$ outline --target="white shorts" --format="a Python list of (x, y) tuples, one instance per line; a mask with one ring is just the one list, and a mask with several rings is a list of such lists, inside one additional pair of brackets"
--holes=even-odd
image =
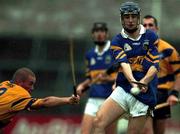
[(111, 98), (119, 104), (129, 115), (129, 116), (134, 117), (143, 116), (149, 114), (148, 112), (149, 108), (149, 106), (143, 103), (138, 100), (132, 95), (131, 94), (124, 91), (122, 87), (118, 86), (113, 92), (110, 96), (110, 98)]
[(86, 104), (85, 111), (84, 109), (84, 114), (87, 114), (92, 116), (96, 116), (96, 114), (100, 107), (103, 103), (105, 100), (106, 99), (94, 98), (89, 98)]

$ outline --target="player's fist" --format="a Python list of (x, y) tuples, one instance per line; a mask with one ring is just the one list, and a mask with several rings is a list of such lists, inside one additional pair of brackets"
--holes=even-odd
[(77, 96), (73, 95), (69, 98), (69, 103), (72, 104), (79, 104), (80, 98), (77, 94)]

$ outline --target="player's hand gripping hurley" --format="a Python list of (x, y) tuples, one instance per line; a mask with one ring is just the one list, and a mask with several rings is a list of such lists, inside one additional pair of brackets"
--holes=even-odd
[[(158, 109), (171, 105), (167, 102), (166, 102), (156, 105), (155, 109)], [(178, 99), (177, 104), (179, 104), (180, 103), (180, 99)]]
[(135, 95), (139, 94), (141, 92), (146, 92), (148, 88), (148, 85), (145, 84), (137, 81), (131, 81), (131, 83), (139, 85), (137, 86), (139, 87), (134, 87), (131, 89), (131, 93)]

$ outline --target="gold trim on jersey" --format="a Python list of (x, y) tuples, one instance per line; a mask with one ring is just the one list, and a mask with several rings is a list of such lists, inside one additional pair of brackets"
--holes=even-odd
[(144, 56), (136, 56), (138, 57), (133, 57), (128, 59), (129, 63), (132, 64), (142, 64), (143, 60), (144, 60)]
[(142, 72), (143, 70), (143, 66), (141, 65), (144, 59), (144, 56), (136, 56), (138, 57), (129, 58), (128, 60), (131, 65), (132, 71), (138, 71)]
[(125, 57), (126, 55), (122, 50), (122, 53), (119, 53), (116, 58), (117, 59), (121, 59)]
[(158, 88), (163, 89), (172, 90), (174, 85), (174, 84), (173, 80), (172, 82), (168, 82), (164, 83), (158, 85)]
[(139, 64), (131, 64), (131, 67), (132, 71), (136, 71), (143, 72), (143, 66)]
[[(90, 76), (93, 80), (95, 78), (100, 74), (104, 73), (105, 70), (91, 70), (90, 72)], [(110, 75), (112, 78), (116, 78), (116, 74), (118, 73), (115, 72)]]
[(118, 46), (111, 46), (110, 49), (117, 50), (122, 50), (122, 48)]
[(153, 59), (158, 59), (160, 57), (157, 55), (153, 56), (155, 55), (153, 55), (148, 51), (147, 55), (152, 59), (155, 60)]

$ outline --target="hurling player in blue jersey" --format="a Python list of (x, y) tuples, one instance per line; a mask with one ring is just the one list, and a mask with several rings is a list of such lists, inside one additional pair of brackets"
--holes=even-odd
[[(108, 98), (102, 105), (98, 112), (94, 121), (94, 127), (93, 134), (105, 134), (105, 129), (108, 125), (119, 117), (124, 114), (129, 114), (129, 120), (127, 134), (140, 134), (144, 126), (147, 117), (151, 115), (151, 109), (153, 109), (156, 104), (156, 97), (157, 77), (159, 57), (158, 56), (158, 52), (155, 44), (158, 43), (158, 39), (157, 35), (153, 32), (145, 29), (140, 23), (140, 9), (137, 3), (131, 2), (124, 2), (120, 7), (121, 22), (123, 27), (122, 31), (113, 38), (111, 44), (111, 48), (113, 56), (115, 60), (115, 64), (105, 72), (110, 75), (118, 67), (118, 75), (116, 81), (116, 87), (112, 94)], [(140, 82), (148, 86), (141, 87), (141, 92), (136, 95), (131, 94), (130, 91), (132, 87), (137, 87), (139, 86), (131, 82), (133, 81)]]
[[(92, 32), (92, 36), (95, 46), (91, 50), (86, 53), (86, 61), (87, 69), (86, 80), (79, 84), (77, 88), (77, 93), (82, 96), (83, 90), (85, 90), (90, 86), (89, 98), (86, 105), (82, 122), (81, 133), (82, 134), (90, 134), (93, 126), (93, 121), (99, 108), (104, 101), (112, 92), (112, 86), (114, 82), (116, 77), (116, 73), (109, 75), (100, 75), (112, 65), (113, 61), (110, 51), (110, 42), (108, 39), (108, 31), (107, 24), (103, 22), (97, 22), (93, 24)], [(116, 134), (116, 123), (114, 123), (107, 129), (106, 133)]]

